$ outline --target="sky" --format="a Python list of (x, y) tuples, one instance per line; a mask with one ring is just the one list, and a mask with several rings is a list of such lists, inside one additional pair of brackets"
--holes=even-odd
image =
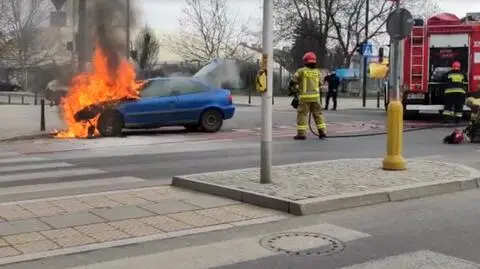
[[(184, 0), (133, 0), (138, 4), (137, 8), (140, 14), (139, 23), (147, 24), (154, 29), (160, 34), (166, 34), (174, 32), (179, 28), (178, 22), (182, 13), (182, 9), (185, 4)], [(259, 28), (262, 15), (262, 6), (263, 0), (243, 0), (241, 1), (229, 0), (229, 5), (232, 11), (236, 11), (241, 21), (249, 21), (252, 28)], [(468, 12), (480, 12), (480, 0), (437, 0), (442, 10), (456, 15), (462, 17)], [(166, 61), (180, 60), (177, 56), (163, 49), (160, 57)]]

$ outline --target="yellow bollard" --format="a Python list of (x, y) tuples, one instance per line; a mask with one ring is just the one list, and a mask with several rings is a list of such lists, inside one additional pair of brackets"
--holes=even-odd
[(401, 101), (396, 100), (392, 100), (389, 104), (387, 110), (387, 152), (384, 158), (383, 163), (383, 170), (406, 170), (406, 162), (403, 156), (402, 157), (403, 151), (403, 106)]

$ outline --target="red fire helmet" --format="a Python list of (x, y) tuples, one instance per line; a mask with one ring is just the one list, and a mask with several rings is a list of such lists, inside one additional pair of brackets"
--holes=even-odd
[(460, 70), (461, 68), (461, 63), (457, 61), (455, 61), (454, 63), (453, 61), (452, 68), (454, 70)]
[(310, 52), (308, 52), (304, 54), (303, 59), (304, 63), (307, 64), (315, 64), (317, 60), (317, 58), (315, 54), (316, 53)]

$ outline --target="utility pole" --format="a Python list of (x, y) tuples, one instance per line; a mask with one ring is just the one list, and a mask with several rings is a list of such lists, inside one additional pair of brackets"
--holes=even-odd
[(126, 58), (129, 59), (130, 57), (130, 8), (130, 0), (126, 0), (126, 30), (125, 28), (126, 34)]
[(78, 72), (86, 72), (87, 50), (87, 4), (86, 0), (78, 0), (78, 37), (76, 41), (79, 43), (74, 45), (78, 47)]
[(263, 94), (262, 99), (262, 107), (261, 111), (262, 115), (262, 125), (261, 148), (260, 183), (264, 184), (271, 183), (272, 153), (272, 107), (273, 85), (273, 0), (263, 0), (263, 17), (262, 56), (262, 60), (266, 59), (267, 81), (266, 86), (267, 84), (266, 90)]
[[(367, 87), (367, 81), (368, 61), (368, 56), (364, 56), (363, 59), (363, 71), (362, 92), (362, 107), (366, 107)], [(363, 44), (367, 44), (369, 37), (369, 7), (370, 1), (366, 0), (366, 8), (365, 13), (366, 11), (365, 18), (365, 43)]]

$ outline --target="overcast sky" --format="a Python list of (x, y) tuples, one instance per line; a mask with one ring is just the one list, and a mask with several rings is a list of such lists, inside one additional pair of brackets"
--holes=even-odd
[[(131, 2), (142, 3), (139, 7), (142, 15), (141, 22), (146, 23), (151, 27), (156, 29), (160, 32), (172, 32), (179, 28), (178, 21), (182, 11), (181, 11), (184, 4), (184, 0), (135, 0)], [(261, 5), (262, 7), (263, 0), (244, 0), (240, 1), (236, 0), (229, 0), (232, 11), (238, 11), (239, 19), (246, 20), (250, 19), (252, 27), (258, 26), (261, 20), (262, 12)], [(440, 6), (444, 11), (455, 14), (460, 17), (465, 15), (468, 12), (480, 12), (480, 0), (438, 0)], [(177, 58), (170, 54), (165, 55), (161, 54), (166, 58)], [(423, 0), (415, 0), (419, 2)]]

